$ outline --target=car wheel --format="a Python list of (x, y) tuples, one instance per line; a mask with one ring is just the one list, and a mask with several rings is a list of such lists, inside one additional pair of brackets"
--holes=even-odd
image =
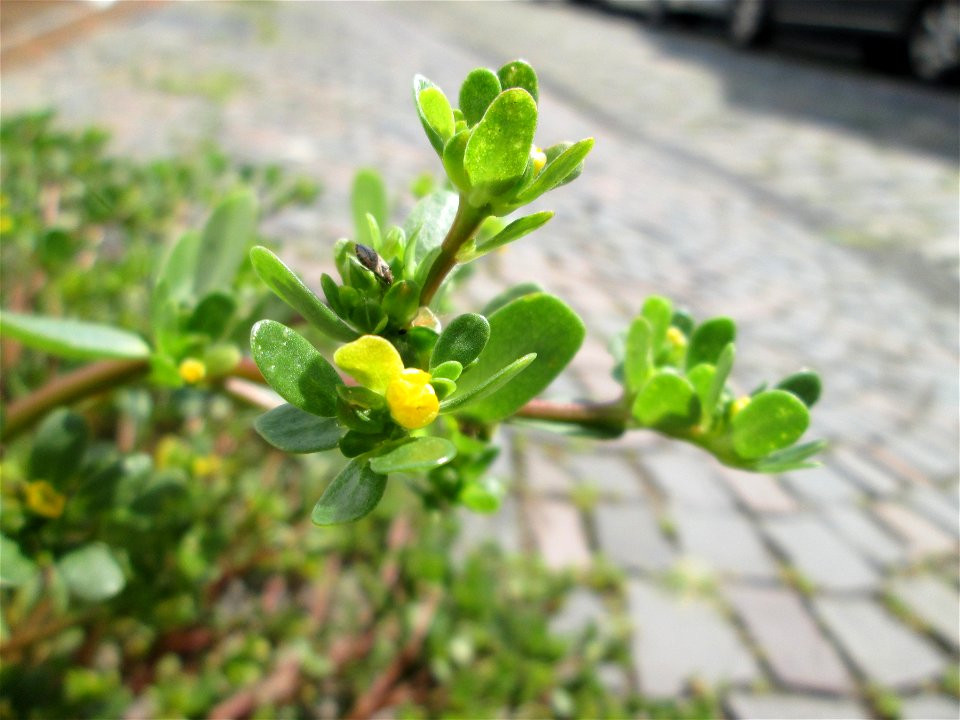
[(767, 0), (732, 0), (729, 11), (728, 22), (728, 34), (731, 41), (736, 45), (742, 47), (750, 47), (759, 45), (769, 39), (770, 28), (769, 17), (769, 9)]
[(911, 28), (908, 39), (908, 49), (910, 64), (915, 75), (921, 79), (932, 82), (943, 80), (960, 72), (960, 0), (938, 0), (925, 5)]

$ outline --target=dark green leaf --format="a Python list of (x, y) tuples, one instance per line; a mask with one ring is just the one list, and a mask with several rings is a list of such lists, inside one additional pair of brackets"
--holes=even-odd
[(57, 566), (66, 583), (70, 593), (79, 599), (89, 602), (99, 602), (117, 595), (124, 587), (125, 581), (122, 569), (114, 558), (108, 546), (100, 542), (94, 542), (67, 554), (58, 561)]
[(692, 316), (684, 310), (676, 310), (673, 314), (671, 321), (671, 325), (679, 329), (685, 336), (689, 338), (693, 331), (695, 326), (695, 322)]
[(338, 315), (342, 317), (346, 314), (340, 299), (340, 289), (336, 281), (329, 275), (324, 272), (321, 276), (321, 287), (328, 305)]
[(58, 487), (79, 468), (89, 437), (89, 430), (86, 422), (82, 416), (66, 408), (58, 408), (49, 414), (37, 429), (28, 464), (28, 477), (34, 480), (45, 480)]
[(783, 390), (767, 390), (752, 398), (749, 404), (733, 417), (731, 422), (733, 447), (737, 454), (744, 459), (758, 459), (791, 445), (803, 435), (809, 425), (809, 413), (803, 402), (791, 393)]
[(478, 357), (486, 344), (490, 336), (490, 324), (484, 316), (473, 313), (467, 313), (454, 318), (441, 333), (434, 348), (431, 360), (431, 367), (435, 367), (447, 361), (454, 360), (466, 367)]
[(691, 368), (701, 363), (717, 364), (721, 353), (727, 345), (735, 340), (736, 332), (736, 326), (732, 319), (724, 317), (717, 317), (704, 322), (695, 329), (691, 338), (687, 351), (686, 367)]
[(289, 453), (312, 453), (332, 449), (338, 445), (342, 432), (335, 419), (318, 417), (289, 404), (285, 404), (271, 410), (257, 418), (254, 424), (257, 431), (267, 442), (279, 449)]
[(777, 386), (777, 388), (790, 392), (798, 397), (808, 408), (813, 406), (819, 398), (821, 393), (821, 381), (819, 376), (816, 372), (805, 370), (793, 374), (782, 380)]
[(516, 198), (515, 203), (520, 204), (528, 203), (545, 193), (565, 183), (572, 174), (578, 172), (585, 158), (591, 150), (594, 144), (594, 138), (586, 138), (572, 145), (551, 162), (547, 164), (530, 185), (519, 193)]
[[(404, 261), (410, 266), (411, 260), (416, 264), (422, 263), (425, 256), (440, 246), (455, 217), (459, 202), (458, 194), (445, 190), (438, 190), (426, 196), (416, 204), (404, 222), (403, 229), (409, 239), (408, 246), (409, 251)], [(416, 242), (412, 242), (415, 236)]]
[(341, 385), (337, 387), (338, 396), (349, 405), (367, 409), (378, 409), (386, 406), (386, 401), (384, 397), (374, 391), (362, 386), (353, 386)]
[(194, 285), (196, 297), (203, 297), (216, 290), (230, 290), (237, 272), (245, 257), (256, 232), (257, 212), (256, 200), (252, 192), (240, 191), (230, 196), (216, 208), (204, 228), (197, 254)]
[[(154, 302), (163, 302), (169, 299), (177, 303), (191, 304), (196, 297), (194, 284), (197, 273), (196, 269), (201, 237), (200, 232), (190, 231), (180, 237), (165, 259), (157, 276)], [(162, 284), (163, 291), (159, 292)]]
[(523, 89), (515, 88), (503, 92), (492, 103), (480, 122), (474, 129), (465, 151), (464, 165), (472, 187), (489, 187), (496, 192), (519, 179), (527, 167), (537, 122), (537, 106), (530, 94)]
[(377, 225), (382, 228), (388, 221), (388, 202), (386, 189), (380, 176), (374, 169), (362, 169), (355, 174), (351, 197), (352, 212), (357, 241), (379, 251), (379, 247), (371, 235), (370, 226), (367, 219), (367, 214), (372, 215)]
[(329, 485), (313, 509), (312, 522), (318, 525), (328, 525), (349, 522), (359, 519), (370, 513), (379, 502), (383, 495), (387, 478), (371, 469), (368, 461), (355, 459), (350, 461)]
[(410, 280), (400, 280), (392, 284), (385, 294), (382, 301), (382, 308), (393, 323), (397, 326), (402, 327), (409, 323), (416, 315), (419, 307), (420, 287)]
[(218, 339), (222, 337), (227, 329), (236, 307), (235, 301), (229, 293), (215, 292), (204, 297), (195, 309), (187, 323), (186, 329), (190, 332), (202, 334), (213, 339)]
[(138, 335), (115, 327), (76, 320), (24, 314), (3, 311), (0, 315), (0, 335), (12, 338), (30, 347), (69, 359), (146, 359), (150, 354), (150, 346)]
[(4, 535), (0, 535), (0, 587), (18, 587), (30, 581), (37, 574), (37, 566), (23, 554), (18, 544), (13, 540)]
[(540, 293), (544, 292), (543, 287), (536, 283), (529, 282), (515, 285), (501, 292), (487, 303), (483, 309), (481, 314), (489, 318), (493, 313), (518, 298), (536, 293)]
[(340, 451), (346, 458), (354, 458), (365, 454), (382, 445), (386, 438), (383, 433), (378, 433), (372, 434), (359, 430), (351, 429), (342, 437), (339, 444)]
[(539, 98), (538, 91), (538, 78), (533, 68), (523, 60), (519, 59), (506, 64), (498, 70), (497, 76), (503, 89), (514, 88), (521, 88), (527, 91), (537, 102)]
[(290, 328), (271, 320), (262, 320), (253, 327), (251, 334), (251, 350), (257, 365), (270, 386), (289, 403), (309, 413), (323, 417), (332, 417), (336, 414), (337, 386), (344, 382), (334, 369), (307, 340)]
[(480, 122), (488, 108), (502, 91), (500, 80), (497, 75), (487, 68), (477, 68), (469, 73), (461, 87), (459, 95), (459, 107), (468, 126), (472, 127)]
[(666, 429), (676, 429), (686, 427), (697, 420), (699, 409), (699, 403), (693, 387), (687, 379), (670, 372), (663, 371), (656, 374), (645, 384), (635, 401), (632, 410), (634, 417), (644, 426)]
[(385, 474), (393, 472), (417, 472), (426, 471), (445, 464), (454, 458), (457, 453), (455, 446), (449, 441), (443, 438), (435, 437), (418, 437), (410, 440), (380, 455), (373, 457), (370, 462), (370, 468), (375, 472)]
[(347, 325), (328, 307), (273, 253), (262, 246), (251, 249), (250, 256), (254, 269), (266, 285), (279, 297), (300, 314), (312, 325), (334, 339), (345, 341), (351, 341), (360, 335)]

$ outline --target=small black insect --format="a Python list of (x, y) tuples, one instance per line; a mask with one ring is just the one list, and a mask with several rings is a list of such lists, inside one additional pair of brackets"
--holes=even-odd
[(378, 279), (383, 284), (388, 286), (392, 284), (394, 279), (390, 267), (378, 253), (370, 247), (357, 243), (356, 246), (356, 255), (361, 264), (372, 272)]

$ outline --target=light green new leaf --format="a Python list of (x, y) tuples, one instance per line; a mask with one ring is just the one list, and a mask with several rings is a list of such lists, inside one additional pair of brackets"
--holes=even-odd
[(317, 452), (332, 449), (337, 446), (343, 432), (334, 418), (322, 418), (304, 411), (290, 404), (285, 404), (270, 410), (256, 419), (254, 425), (258, 433), (271, 445), (286, 452), (296, 454)]
[(703, 422), (705, 426), (711, 422), (713, 417), (720, 409), (720, 404), (726, 384), (734, 362), (735, 354), (735, 345), (731, 342), (725, 346), (718, 357), (709, 392), (702, 398)]
[(57, 564), (58, 570), (63, 577), (71, 594), (79, 599), (89, 602), (99, 602), (115, 596), (123, 589), (125, 582), (123, 571), (105, 543), (94, 542), (69, 553), (61, 558)]
[(257, 246), (250, 251), (251, 263), (258, 276), (280, 298), (300, 314), (312, 325), (334, 339), (345, 341), (356, 339), (360, 335), (345, 323), (310, 290), (295, 273), (291, 270), (273, 253), (265, 247)]
[(637, 316), (631, 324), (627, 334), (624, 361), (624, 373), (627, 389), (632, 393), (638, 392), (646, 382), (653, 369), (653, 331), (649, 322), (644, 316)]
[(521, 238), (545, 225), (555, 214), (550, 211), (542, 211), (514, 220), (492, 238), (477, 244), (467, 253), (457, 255), (457, 261), (463, 263), (472, 260)]
[(796, 470), (817, 467), (820, 463), (808, 460), (826, 448), (827, 442), (823, 440), (818, 440), (786, 448), (761, 458), (751, 465), (748, 469), (764, 473), (779, 473)]
[(464, 157), (467, 145), (472, 134), (471, 130), (466, 129), (457, 133), (445, 143), (442, 155), (442, 163), (449, 179), (460, 192), (468, 193), (472, 186), (464, 166)]
[(487, 514), (495, 512), (500, 508), (506, 489), (503, 483), (494, 477), (485, 476), (467, 484), (460, 492), (459, 499), (462, 504), (474, 512)]
[(384, 493), (387, 477), (372, 470), (367, 459), (355, 458), (349, 462), (330, 484), (314, 507), (311, 518), (313, 523), (319, 525), (327, 525), (350, 522), (361, 518), (368, 514), (376, 507)]
[(527, 166), (537, 124), (537, 104), (526, 90), (514, 88), (503, 92), (493, 101), (481, 120), (475, 127), (465, 150), (464, 165), (472, 187), (489, 187), (496, 191), (521, 177)]
[(273, 320), (262, 320), (254, 325), (251, 332), (251, 349), (255, 362), (269, 385), (289, 403), (309, 413), (322, 417), (333, 417), (336, 413), (337, 386), (344, 383), (336, 371), (313, 346), (310, 342), (293, 330)]
[(642, 425), (669, 430), (685, 427), (696, 421), (699, 411), (699, 403), (694, 388), (686, 378), (664, 371), (656, 374), (645, 384), (635, 400), (632, 410), (633, 415)]
[(69, 319), (23, 314), (4, 311), (0, 314), (0, 335), (12, 338), (30, 347), (48, 352), (57, 356), (72, 359), (146, 359), (150, 354), (150, 347), (139, 335), (110, 326)]
[(454, 133), (455, 122), (452, 109), (448, 100), (440, 88), (436, 87), (429, 87), (420, 91), (418, 99), (419, 105), (426, 120), (442, 142), (446, 143)]
[[(504, 386), (529, 366), (537, 357), (536, 353), (530, 353), (521, 357), (467, 390), (458, 393), (454, 396), (444, 400), (440, 404), (440, 412), (452, 412), (488, 397)], [(473, 411), (470, 415), (477, 415)]]
[(435, 367), (445, 362), (453, 360), (458, 362), (465, 368), (478, 357), (486, 344), (490, 336), (490, 324), (484, 316), (473, 313), (466, 313), (453, 319), (441, 333), (434, 348), (431, 360), (431, 367)]
[(192, 303), (195, 298), (195, 282), (197, 262), (201, 238), (200, 232), (188, 231), (180, 237), (164, 260), (157, 275), (152, 303), (162, 303), (169, 299), (177, 303)]
[(205, 225), (197, 254), (194, 287), (196, 297), (203, 297), (216, 290), (230, 291), (237, 272), (246, 257), (248, 249), (255, 236), (257, 219), (257, 202), (251, 191), (238, 191), (218, 205)]
[(459, 107), (468, 126), (471, 127), (480, 122), (488, 108), (501, 92), (502, 88), (497, 75), (487, 68), (476, 68), (468, 74), (461, 87), (459, 95)]
[(503, 89), (514, 88), (522, 88), (530, 94), (536, 102), (539, 98), (538, 91), (538, 79), (533, 67), (523, 60), (519, 59), (506, 64), (499, 69), (497, 75)]
[(586, 157), (592, 149), (595, 142), (593, 138), (586, 138), (572, 145), (561, 153), (557, 158), (548, 163), (536, 177), (532, 183), (518, 194), (515, 201), (516, 204), (525, 204), (530, 202), (545, 193), (565, 183), (572, 174), (578, 171)]
[(413, 93), (414, 101), (421, 123), (429, 141), (434, 148), (438, 155), (442, 155), (444, 142), (440, 135), (433, 127), (430, 122), (424, 109), (421, 105), (421, 93), (426, 89), (438, 87), (429, 80), (418, 74), (413, 78)]
[(706, 363), (716, 365), (722, 352), (727, 345), (735, 340), (736, 334), (736, 326), (732, 319), (725, 317), (719, 317), (708, 320), (696, 327), (691, 337), (687, 351), (686, 367), (691, 368), (702, 363)]
[(455, 457), (457, 453), (456, 447), (447, 439), (436, 437), (417, 437), (410, 440), (370, 460), (370, 467), (374, 472), (385, 474), (392, 472), (416, 472), (427, 471), (447, 463)]
[(673, 307), (671, 302), (666, 298), (659, 296), (650, 296), (645, 301), (641, 310), (641, 315), (649, 321), (652, 332), (651, 344), (654, 362), (662, 350), (673, 315)]
[(768, 390), (760, 393), (752, 398), (747, 406), (734, 416), (731, 423), (733, 448), (739, 456), (748, 460), (761, 458), (791, 445), (803, 435), (809, 424), (809, 412), (803, 402), (793, 394), (784, 390)]
[(361, 169), (355, 174), (351, 196), (352, 215), (356, 234), (357, 242), (372, 247), (379, 252), (378, 243), (374, 242), (367, 216), (372, 215), (377, 226), (384, 227), (388, 221), (388, 201), (386, 188), (379, 173), (371, 169)]
[(13, 540), (4, 535), (0, 535), (0, 587), (17, 587), (30, 581), (35, 575), (37, 571), (36, 565), (23, 554), (18, 544)]
[(28, 460), (28, 477), (33, 480), (46, 480), (57, 488), (78, 469), (89, 439), (89, 429), (84, 417), (66, 408), (58, 408), (49, 414), (36, 430), (34, 443)]

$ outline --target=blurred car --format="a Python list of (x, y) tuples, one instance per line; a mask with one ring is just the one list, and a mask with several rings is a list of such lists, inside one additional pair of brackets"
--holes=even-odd
[(633, 0), (606, 0), (606, 4), (621, 8), (628, 7), (644, 14), (653, 22), (660, 22), (673, 15), (716, 18), (725, 21), (729, 38), (739, 46), (755, 46), (767, 41), (775, 29), (783, 27), (805, 29), (852, 38), (858, 41), (870, 59), (889, 65), (902, 58), (917, 77), (929, 81), (952, 79), (960, 75), (960, 0)]

